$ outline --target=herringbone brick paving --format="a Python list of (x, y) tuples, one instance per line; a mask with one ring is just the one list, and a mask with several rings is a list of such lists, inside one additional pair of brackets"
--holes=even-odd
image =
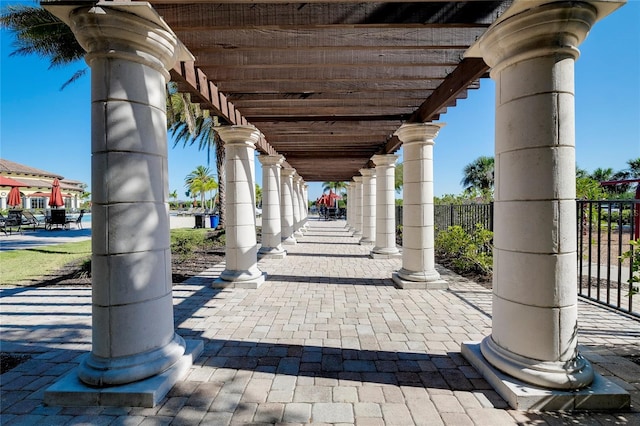
[(80, 357), (90, 350), (90, 288), (3, 288), (0, 313), (3, 351), (34, 354), (31, 360), (2, 375), (2, 425), (33, 424), (177, 425), (304, 424), (385, 425), (432, 425), (591, 424), (595, 425), (640, 424), (640, 366), (622, 356), (640, 354), (640, 322), (621, 314), (581, 301), (580, 338), (583, 354), (595, 364), (598, 370), (632, 393), (632, 411), (609, 413), (537, 413), (512, 411), (503, 400), (460, 355), (460, 342), (480, 340), (491, 331), (491, 291), (441, 268), (441, 273), (450, 284), (449, 291), (395, 290), (390, 277), (401, 265), (401, 259), (374, 260), (367, 257), (371, 246), (362, 246), (345, 230), (343, 221), (310, 221), (310, 229), (296, 246), (287, 246), (288, 256), (282, 260), (261, 260), (259, 266), (269, 277), (259, 289), (212, 289), (209, 284), (224, 268), (216, 264), (210, 271), (173, 288), (177, 332), (185, 338), (203, 340), (206, 348), (184, 379), (176, 384), (159, 406), (152, 408), (49, 407), (42, 404), (44, 389), (77, 364)]

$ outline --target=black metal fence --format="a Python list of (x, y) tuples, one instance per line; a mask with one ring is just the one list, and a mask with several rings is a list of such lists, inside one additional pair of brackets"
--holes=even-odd
[[(633, 286), (629, 282), (632, 272), (630, 260), (621, 259), (622, 254), (635, 249), (628, 241), (640, 239), (640, 200), (625, 200), (621, 201), (577, 201), (578, 287), (578, 294), (583, 297), (640, 318), (640, 294), (634, 294)], [(434, 205), (434, 220), (436, 233), (455, 225), (461, 226), (468, 232), (472, 232), (477, 224), (481, 224), (487, 229), (493, 231), (493, 203), (485, 204), (451, 205)], [(396, 206), (397, 224), (402, 225), (402, 206)]]
[(441, 205), (434, 205), (434, 224), (436, 233), (442, 230), (446, 230), (452, 226), (461, 226), (466, 232), (471, 233), (475, 228), (477, 224), (480, 224), (486, 229), (493, 231), (493, 203), (485, 204)]
[(629, 280), (633, 272), (629, 258), (624, 261), (621, 257), (624, 252), (633, 251), (634, 247), (628, 241), (638, 239), (638, 215), (640, 208), (640, 200), (626, 200), (622, 201), (577, 201), (578, 225), (578, 295), (635, 316), (640, 317), (639, 295), (634, 293), (633, 287)]

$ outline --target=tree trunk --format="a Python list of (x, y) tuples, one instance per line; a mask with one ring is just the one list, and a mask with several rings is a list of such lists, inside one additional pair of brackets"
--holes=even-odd
[(219, 225), (223, 229), (225, 226), (226, 195), (225, 186), (226, 188), (226, 171), (224, 166), (225, 162), (225, 151), (224, 144), (220, 137), (216, 133), (215, 138), (216, 165), (218, 177), (218, 192), (220, 207), (219, 216), (220, 214)]

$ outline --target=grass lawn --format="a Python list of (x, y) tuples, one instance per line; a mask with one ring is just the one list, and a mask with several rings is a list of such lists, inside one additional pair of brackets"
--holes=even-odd
[(86, 260), (90, 259), (91, 255), (91, 240), (22, 250), (13, 250), (0, 252), (0, 285), (9, 285), (31, 283), (36, 279), (47, 275), (58, 270), (70, 262)]

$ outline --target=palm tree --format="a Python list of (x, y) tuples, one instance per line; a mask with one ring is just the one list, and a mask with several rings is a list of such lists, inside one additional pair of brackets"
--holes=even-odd
[(403, 185), (403, 163), (399, 163), (395, 168), (395, 177), (394, 181), (395, 191), (399, 193), (402, 189)]
[[(13, 44), (15, 50), (10, 55), (28, 56), (33, 54), (49, 60), (50, 64), (49, 68), (53, 68), (67, 65), (78, 62), (84, 58), (86, 52), (79, 44), (70, 28), (63, 22), (46, 10), (39, 7), (20, 5), (11, 5), (6, 7), (5, 11), (0, 17), (0, 26), (10, 30), (16, 35)], [(74, 73), (69, 80), (62, 85), (62, 89), (87, 73), (88, 68), (84, 67)]]
[(262, 190), (260, 186), (256, 182), (255, 184), (255, 205), (256, 207), (260, 207), (262, 203)]
[(167, 122), (168, 128), (174, 138), (174, 147), (182, 141), (183, 146), (197, 144), (199, 150), (207, 149), (207, 163), (209, 163), (211, 151), (213, 147), (216, 162), (218, 196), (220, 207), (219, 212), (220, 218), (219, 225), (224, 228), (225, 220), (226, 201), (225, 186), (225, 177), (226, 173), (224, 165), (225, 159), (225, 152), (224, 145), (215, 128), (220, 125), (218, 117), (210, 115), (209, 110), (202, 110), (199, 105), (191, 102), (189, 94), (179, 93), (175, 83), (170, 83), (168, 87), (167, 104)]
[(215, 177), (206, 166), (197, 166), (185, 179), (185, 185), (193, 196), (200, 195), (201, 205), (205, 207), (205, 201), (206, 193), (215, 189), (218, 187), (215, 181)]
[(464, 176), (461, 183), (465, 192), (471, 194), (478, 192), (486, 199), (491, 198), (494, 185), (494, 157), (481, 156), (464, 167), (463, 172)]
[(326, 181), (328, 182), (323, 182), (323, 193), (325, 192), (332, 191), (337, 194), (341, 194), (345, 191), (347, 187), (346, 182), (338, 182)]
[[(39, 7), (20, 5), (7, 6), (0, 18), (0, 26), (14, 32), (16, 39), (14, 43), (16, 50), (10, 55), (28, 55), (33, 54), (50, 60), (50, 67), (67, 65), (82, 60), (86, 53), (69, 27), (48, 11)], [(197, 142), (200, 149), (207, 148), (207, 155), (209, 159), (209, 149), (215, 146), (216, 164), (219, 179), (220, 223), (224, 227), (225, 194), (224, 189), (224, 145), (213, 128), (218, 125), (217, 117), (211, 117), (207, 111), (201, 111), (199, 107), (190, 102), (189, 95), (179, 94), (175, 85), (169, 85), (167, 93), (167, 123), (177, 141), (183, 141), (185, 146)], [(62, 87), (63, 88), (87, 73), (88, 67), (84, 67), (73, 75)]]

